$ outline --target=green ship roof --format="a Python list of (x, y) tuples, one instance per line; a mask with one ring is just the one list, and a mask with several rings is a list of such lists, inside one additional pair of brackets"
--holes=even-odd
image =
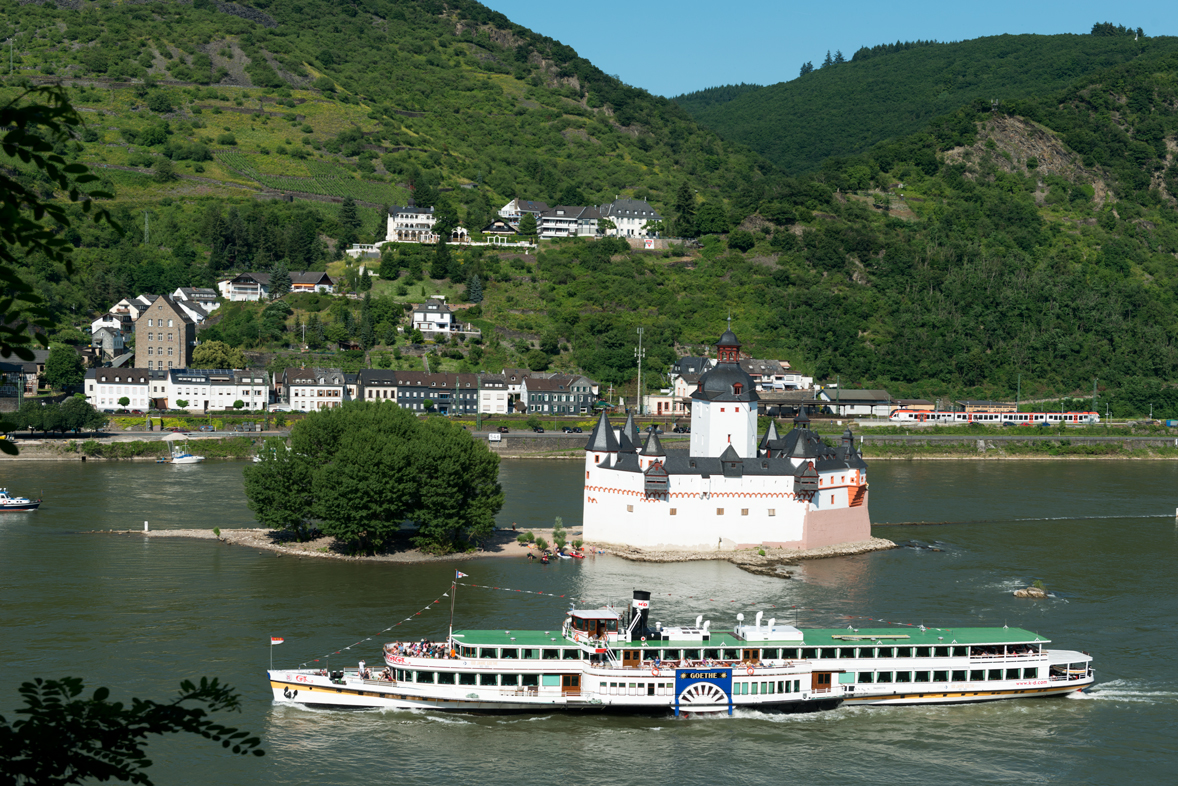
[[(1049, 643), (1049, 639), (1024, 629), (1000, 627), (961, 627), (957, 628), (928, 628), (922, 632), (919, 628), (803, 629), (804, 643), (786, 640), (752, 642), (737, 638), (728, 632), (712, 631), (710, 639), (705, 642), (676, 640), (647, 642), (645, 646), (696, 649), (708, 648), (813, 647), (890, 645), (897, 646), (933, 646), (991, 644)], [(485, 647), (526, 647), (531, 648), (576, 646), (574, 642), (564, 638), (559, 630), (546, 631), (461, 630), (454, 633), (461, 645)], [(643, 647), (641, 642), (610, 643), (612, 647)]]

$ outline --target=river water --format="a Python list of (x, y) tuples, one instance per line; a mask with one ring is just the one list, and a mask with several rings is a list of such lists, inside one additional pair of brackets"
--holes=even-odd
[[(543, 566), (522, 560), (484, 559), (460, 563), (470, 583), (559, 594), (595, 602), (624, 600), (635, 587), (654, 592), (652, 620), (683, 622), (703, 613), (719, 628), (758, 610), (811, 625), (867, 624), (862, 618), (943, 626), (1010, 624), (1094, 654), (1099, 684), (1083, 698), (1026, 700), (931, 708), (854, 708), (797, 717), (749, 712), (710, 720), (561, 716), (494, 718), (417, 713), (317, 711), (271, 703), (265, 677), (271, 634), (287, 640), (273, 650), (276, 665), (293, 665), (339, 651), (335, 663), (377, 662), (382, 641), (445, 634), (445, 604), (414, 616), (446, 591), (454, 564), (393, 565), (292, 558), (211, 541), (83, 534), (92, 529), (172, 528), (253, 526), (242, 492), (241, 462), (214, 462), (188, 467), (135, 463), (10, 462), (0, 465), (0, 486), (48, 500), (41, 512), (0, 517), (0, 713), (12, 720), (18, 682), (34, 677), (82, 676), (90, 686), (108, 685), (116, 698), (170, 696), (183, 678), (217, 675), (244, 693), (244, 712), (225, 721), (263, 735), (266, 757), (236, 758), (204, 740), (176, 738), (151, 742), (152, 778), (161, 784), (545, 784), (564, 779), (572, 783), (803, 784), (1150, 783), (1174, 781), (1178, 691), (1177, 462), (884, 462), (872, 465), (872, 515), (877, 536), (936, 545), (941, 551), (911, 548), (807, 563), (796, 581), (754, 576), (725, 563), (635, 564), (607, 556)], [(560, 514), (568, 527), (580, 523), (579, 462), (504, 461), (501, 474), (509, 497), (500, 522), (539, 527)], [(457, 627), (549, 628), (559, 625), (567, 600), (493, 590), (459, 588)], [(1040, 578), (1057, 597), (1046, 601), (1015, 600), (1010, 591)]]

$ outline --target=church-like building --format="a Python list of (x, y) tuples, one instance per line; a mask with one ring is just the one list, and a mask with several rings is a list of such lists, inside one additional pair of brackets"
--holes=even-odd
[(780, 437), (773, 421), (758, 441), (758, 398), (752, 378), (739, 365), (740, 342), (729, 328), (717, 342), (718, 364), (700, 377), (692, 397), (690, 449), (665, 451), (656, 433), (650, 433), (642, 443), (631, 413), (624, 427), (616, 431), (603, 412), (586, 445), (583, 530), (586, 542), (672, 550), (728, 550), (761, 546), (805, 549), (868, 540), (871, 536), (867, 500), (866, 466), (848, 428), (835, 448), (824, 444), (803, 413), (794, 419), (794, 428)]

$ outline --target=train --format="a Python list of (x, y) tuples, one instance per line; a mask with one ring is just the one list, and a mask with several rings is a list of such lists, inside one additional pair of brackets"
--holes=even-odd
[(918, 423), (963, 424), (977, 423), (989, 425), (1045, 426), (1064, 424), (1094, 424), (1100, 422), (1099, 412), (1092, 411), (1044, 412), (961, 412), (930, 410), (896, 409), (889, 416), (889, 420), (895, 423)]

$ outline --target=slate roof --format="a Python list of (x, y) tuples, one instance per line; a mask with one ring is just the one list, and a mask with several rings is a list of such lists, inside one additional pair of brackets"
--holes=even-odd
[[(619, 444), (614, 434), (613, 429), (605, 412), (603, 410), (590, 436), (585, 448), (589, 452), (600, 452), (613, 453), (619, 451)], [(599, 466), (607, 466), (608, 458)]]
[(665, 456), (666, 454), (656, 433), (652, 430), (648, 435), (644, 446), (641, 452), (643, 456)]
[(634, 421), (634, 415), (632, 410), (628, 415), (626, 423), (622, 430), (619, 441), (620, 451), (635, 453), (640, 449), (640, 440), (637, 427)]
[(619, 198), (612, 202), (599, 206), (600, 216), (614, 218), (632, 218), (650, 220), (661, 220), (661, 216), (644, 200), (639, 200), (631, 198)]

